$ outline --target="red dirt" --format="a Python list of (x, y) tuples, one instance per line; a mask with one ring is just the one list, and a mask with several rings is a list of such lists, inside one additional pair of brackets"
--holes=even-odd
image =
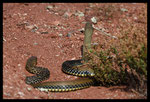
[[(3, 98), (6, 99), (136, 99), (141, 97), (134, 93), (128, 92), (124, 90), (126, 86), (116, 86), (107, 88), (102, 86), (96, 87), (92, 86), (92, 87), (86, 89), (70, 92), (65, 92), (61, 93), (57, 92), (56, 93), (52, 92), (45, 93), (33, 88), (29, 85), (25, 84), (25, 76), (31, 75), (25, 69), (27, 59), (31, 56), (38, 56), (38, 66), (47, 67), (51, 72), (50, 79), (47, 81), (60, 81), (76, 79), (74, 78), (76, 77), (64, 74), (61, 70), (61, 66), (64, 61), (68, 60), (81, 59), (81, 53), (80, 48), (83, 43), (84, 34), (77, 30), (85, 27), (85, 16), (76, 16), (76, 11), (85, 12), (85, 9), (90, 9), (90, 14), (93, 14), (95, 17), (96, 11), (89, 8), (93, 6), (100, 7), (104, 5), (109, 5), (104, 3), (102, 4), (77, 3), (73, 4), (57, 3), (49, 4), (51, 3), (34, 3), (30, 4), (26, 3), (4, 3), (3, 6)], [(119, 9), (121, 8), (125, 8), (129, 11), (120, 15), (116, 14), (117, 15), (124, 18), (125, 14), (131, 14), (135, 16), (140, 12), (142, 12), (142, 8), (146, 9), (146, 5), (141, 3), (137, 4), (132, 3), (128, 4), (122, 4), (111, 4)], [(117, 29), (118, 21), (117, 23), (118, 17), (111, 24), (107, 24), (106, 19), (105, 22), (98, 20), (95, 26), (99, 25), (99, 27), (107, 29), (108, 32), (115, 36), (120, 32)], [(94, 31), (92, 42), (106, 43), (109, 38), (97, 31)], [(66, 37), (69, 32), (71, 35), (70, 37)], [(50, 9), (46, 9), (49, 5)], [(125, 18), (131, 18), (130, 16)]]

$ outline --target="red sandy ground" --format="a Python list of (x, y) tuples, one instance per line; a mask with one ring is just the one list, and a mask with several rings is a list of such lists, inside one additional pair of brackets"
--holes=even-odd
[[(77, 30), (85, 27), (85, 23), (82, 22), (86, 22), (84, 16), (75, 16), (76, 11), (84, 12), (86, 8), (90, 9), (91, 7), (90, 5), (101, 7), (103, 5), (108, 5), (106, 4), (93, 4), (85, 3), (75, 4), (55, 3), (57, 4), (41, 3), (24, 4), (14, 3), (4, 3), (3, 6), (3, 98), (6, 99), (136, 99), (141, 97), (134, 93), (128, 92), (124, 90), (127, 86), (116, 86), (107, 88), (102, 86), (96, 87), (93, 86), (89, 88), (81, 90), (70, 92), (65, 92), (61, 93), (57, 92), (51, 92), (45, 93), (33, 88), (29, 85), (25, 84), (25, 76), (31, 75), (25, 69), (27, 59), (31, 56), (38, 56), (38, 66), (47, 67), (51, 72), (50, 79), (47, 81), (59, 81), (72, 80), (76, 78), (76, 77), (64, 74), (61, 70), (61, 66), (64, 61), (68, 60), (81, 59), (81, 53), (80, 48), (83, 43), (84, 33)], [(142, 12), (141, 9), (146, 7), (146, 4), (136, 4), (133, 3), (129, 4), (111, 4), (117, 8), (124, 8), (128, 9), (128, 14), (133, 13), (135, 17), (138, 12)], [(114, 20), (109, 26), (106, 21), (98, 21), (95, 26), (99, 25), (103, 28), (107, 29), (108, 32), (115, 36), (119, 33), (115, 26), (119, 23)], [(107, 37), (100, 32), (94, 31), (92, 42), (106, 42), (109, 37)], [(70, 37), (66, 37), (69, 32), (71, 35)], [(53, 8), (46, 9), (48, 5)], [(46, 32), (48, 34), (41, 34), (42, 32), (44, 33)], [(91, 10), (91, 14), (92, 13), (96, 12)], [(125, 16), (123, 13), (121, 16)]]

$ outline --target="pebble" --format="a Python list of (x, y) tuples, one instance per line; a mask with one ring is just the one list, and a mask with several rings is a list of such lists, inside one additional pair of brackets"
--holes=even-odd
[(92, 17), (91, 20), (91, 21), (96, 24), (97, 22), (97, 21), (96, 17)]
[(58, 45), (58, 48), (61, 48), (62, 46), (63, 45)]
[(69, 15), (66, 11), (63, 16), (66, 18), (70, 17), (69, 16)]
[(134, 17), (134, 20), (137, 20), (137, 17)]
[(92, 45), (98, 45), (98, 43), (94, 42), (96, 43), (92, 43)]
[(11, 89), (15, 88), (11, 86), (9, 88)]
[(106, 21), (109, 23), (113, 22), (109, 20), (110, 21)]
[(25, 27), (31, 30), (31, 32), (34, 32), (39, 29), (38, 28), (36, 25), (29, 25)]
[(4, 93), (4, 95), (8, 96), (12, 96), (11, 95), (10, 93)]
[(82, 33), (85, 31), (84, 28), (82, 28), (77, 30)]
[(26, 28), (33, 29), (34, 27), (34, 25), (30, 25), (26, 26)]
[(60, 55), (56, 55), (54, 56), (58, 56)]
[(71, 76), (66, 76), (66, 78), (70, 79)]
[(14, 37), (15, 40), (18, 40), (16, 39), (18, 38)]
[(26, 13), (22, 14), (25, 16), (28, 14)]
[(35, 26), (31, 31), (32, 32), (36, 32), (38, 29), (39, 28)]
[(28, 87), (27, 90), (29, 91), (33, 90), (32, 89)]
[(64, 35), (60, 33), (60, 34), (57, 35), (60, 37), (62, 37)]
[(75, 14), (75, 16), (83, 17), (84, 15), (84, 13), (80, 11), (77, 11)]
[(39, 44), (35, 42), (34, 45), (38, 45)]
[(47, 7), (45, 8), (49, 10), (53, 8), (53, 6), (47, 6)]
[(41, 33), (37, 31), (36, 33), (39, 34)]
[(48, 32), (46, 31), (42, 32), (40, 33), (42, 34), (48, 34)]
[(123, 8), (121, 8), (121, 11), (125, 12), (128, 11), (127, 9)]
[(78, 91), (76, 94), (80, 95), (80, 93)]
[(4, 39), (3, 37), (3, 41), (6, 41), (5, 37)]
[(18, 64), (19, 68), (21, 65), (22, 64)]
[(89, 4), (91, 8), (95, 6), (91, 3)]
[(21, 96), (24, 96), (24, 93), (20, 92), (17, 93)]
[(75, 57), (70, 60), (75, 60), (76, 58)]
[(69, 33), (65, 36), (70, 37), (71, 37), (71, 33)]

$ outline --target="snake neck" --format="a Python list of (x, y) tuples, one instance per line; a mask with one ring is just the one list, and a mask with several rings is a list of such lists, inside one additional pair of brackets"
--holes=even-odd
[(88, 60), (88, 55), (87, 57), (88, 53), (88, 52), (91, 48), (91, 43), (93, 32), (93, 28), (91, 23), (89, 22), (87, 22), (85, 26), (85, 30), (84, 35), (85, 35), (84, 38), (83, 51), (83, 59), (86, 63)]

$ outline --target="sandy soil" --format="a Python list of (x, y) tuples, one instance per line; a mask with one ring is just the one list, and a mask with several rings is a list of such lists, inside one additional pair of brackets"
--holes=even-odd
[[(47, 81), (58, 81), (71, 80), (76, 78), (76, 77), (64, 74), (61, 70), (61, 65), (64, 61), (68, 60), (81, 59), (81, 53), (80, 48), (83, 43), (84, 34), (82, 29), (84, 28), (86, 20), (96, 17), (98, 18), (95, 26), (102, 29), (106, 32), (108, 32), (115, 36), (120, 33), (117, 27), (119, 24), (119, 19), (123, 17), (130, 20), (134, 23), (139, 12), (146, 8), (146, 4), (138, 4), (134, 3), (126, 4), (101, 4), (93, 3), (95, 4), (87, 3), (77, 3), (73, 4), (57, 3), (34, 3), (30, 4), (26, 3), (4, 3), (3, 6), (3, 98), (6, 99), (136, 99), (141, 97), (134, 93), (123, 90), (127, 87), (125, 86), (115, 86), (107, 88), (102, 86), (96, 87), (93, 86), (89, 88), (81, 90), (70, 92), (65, 92), (61, 93), (57, 92), (51, 92), (45, 93), (33, 88), (29, 85), (25, 84), (25, 76), (31, 75), (25, 70), (25, 66), (27, 59), (31, 56), (38, 56), (38, 66), (47, 67), (51, 72), (50, 79)], [(118, 10), (122, 10), (122, 15), (120, 12), (116, 13), (113, 19), (109, 19), (105, 20), (102, 15), (97, 15), (97, 11), (93, 8), (98, 7), (102, 7), (105, 5), (112, 5)], [(103, 33), (95, 30), (93, 36), (92, 43), (107, 43), (110, 37), (102, 34)], [(85, 13), (85, 9), (89, 11)]]

